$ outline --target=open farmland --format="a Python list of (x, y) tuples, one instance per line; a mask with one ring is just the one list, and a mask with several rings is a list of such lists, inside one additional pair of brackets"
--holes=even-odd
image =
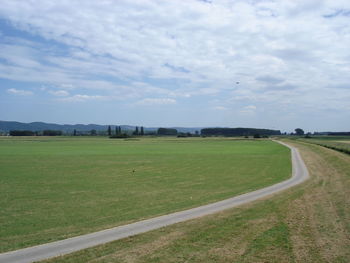
[(157, 262), (191, 262), (195, 263), (208, 262), (237, 262), (241, 263), (260, 262), (325, 262), (350, 262), (350, 198), (350, 156), (316, 145), (288, 141), (299, 148), (309, 170), (311, 177), (308, 181), (265, 200), (261, 200), (236, 208), (135, 236), (116, 241), (45, 261), (46, 263), (113, 262), (123, 263), (132, 262), (152, 263)]
[(1, 211), (0, 219), (1, 225), (1, 252), (51, 241), (107, 228), (216, 201), (266, 186), (283, 180), (291, 175), (290, 150), (272, 141), (198, 138), (187, 139), (167, 138), (149, 138), (137, 140), (114, 140), (102, 138), (43, 138), (4, 138), (0, 139)]

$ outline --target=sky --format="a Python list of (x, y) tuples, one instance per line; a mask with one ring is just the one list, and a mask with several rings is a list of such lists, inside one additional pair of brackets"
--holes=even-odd
[(299, 127), (307, 131), (350, 131), (350, 0), (342, 0), (124, 0), (63, 0), (59, 1), (43, 0), (2, 0), (0, 7), (0, 120), (28, 122), (39, 121), (64, 124), (89, 123), (123, 125), (141, 125), (147, 127), (219, 127), (251, 127), (277, 129), (290, 132)]

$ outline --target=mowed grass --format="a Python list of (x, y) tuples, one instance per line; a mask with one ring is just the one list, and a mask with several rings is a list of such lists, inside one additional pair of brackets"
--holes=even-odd
[(316, 144), (342, 152), (350, 154), (350, 136), (318, 136), (320, 137), (315, 137), (311, 139), (301, 139), (302, 141)]
[(274, 196), (243, 206), (200, 218), (120, 240), (60, 257), (44, 261), (48, 263), (127, 263), (131, 262), (146, 263), (177, 263), (181, 262), (196, 263), (211, 262), (220, 263), (235, 262), (240, 263), (263, 262), (275, 263), (314, 262), (320, 263), (337, 262), (349, 263), (350, 257), (350, 156), (316, 145), (288, 141), (298, 147), (309, 170), (311, 178), (304, 183)]
[(12, 250), (66, 238), (107, 228), (220, 200), (270, 185), (288, 178), (291, 174), (290, 150), (272, 141), (262, 140), (244, 140), (197, 138), (149, 138), (137, 140), (115, 140), (104, 138), (63, 138), (27, 137), (25, 138), (0, 138), (0, 145), (0, 242), (1, 252)]

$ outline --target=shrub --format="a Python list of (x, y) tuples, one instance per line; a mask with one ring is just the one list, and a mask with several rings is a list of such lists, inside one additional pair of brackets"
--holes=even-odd
[(10, 133), (11, 136), (32, 136), (36, 135), (35, 132), (27, 130), (11, 130)]
[(108, 138), (115, 139), (122, 139), (129, 138), (133, 137), (125, 133), (121, 133), (123, 134), (113, 135)]

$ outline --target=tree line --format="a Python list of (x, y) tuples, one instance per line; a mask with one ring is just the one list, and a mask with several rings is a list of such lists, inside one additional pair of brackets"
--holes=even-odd
[(261, 129), (251, 128), (206, 128), (201, 130), (201, 135), (204, 136), (229, 136), (227, 137), (234, 136), (253, 136), (258, 138), (258, 137), (262, 136), (281, 135), (281, 134), (280, 130)]
[(176, 129), (170, 128), (159, 128), (155, 131), (148, 131), (146, 132), (143, 126), (136, 126), (134, 130), (132, 132), (128, 131), (122, 131), (120, 126), (116, 126), (114, 134), (113, 134), (111, 126), (109, 126), (107, 131), (110, 138), (125, 138), (133, 136), (155, 135), (162, 136), (174, 136), (178, 135), (178, 131)]
[(63, 135), (63, 132), (59, 130), (47, 130), (39, 131), (21, 130), (11, 130), (9, 133), (9, 135), (14, 136), (59, 136)]
[[(134, 136), (142, 136), (146, 135), (163, 136), (191, 137), (202, 136), (224, 136), (228, 137), (235, 136), (244, 136), (246, 137), (250, 136), (257, 138), (283, 134), (278, 130), (265, 129), (247, 128), (206, 128), (194, 132), (196, 133), (184, 132), (180, 132), (174, 128), (160, 128), (152, 130), (147, 130), (142, 126), (137, 126), (133, 129), (128, 128), (126, 129), (121, 126), (113, 126), (109, 125), (106, 130), (97, 130), (93, 129), (89, 131), (80, 131), (75, 129), (72, 131), (52, 130), (33, 131), (31, 130), (11, 130), (8, 135), (15, 136), (60, 136), (64, 135), (69, 136), (108, 136), (112, 138), (126, 138)], [(325, 133), (320, 133), (322, 135), (345, 136), (349, 136), (350, 132), (329, 132)], [(301, 128), (296, 128), (294, 133), (289, 134), (292, 135), (296, 135), (301, 136), (305, 134)], [(306, 135), (311, 135), (311, 133), (307, 133)], [(320, 134), (315, 132), (314, 135)]]

